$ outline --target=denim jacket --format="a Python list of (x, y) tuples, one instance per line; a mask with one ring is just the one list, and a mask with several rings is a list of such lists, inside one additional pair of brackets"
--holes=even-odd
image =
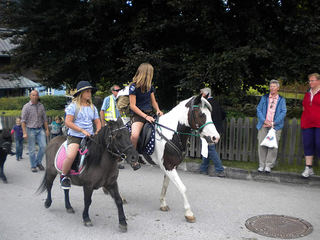
[[(276, 107), (276, 111), (274, 117), (274, 128), (275, 130), (279, 130), (283, 128), (284, 124), (284, 120), (287, 111), (285, 98), (279, 95), (279, 98)], [(257, 112), (258, 122), (256, 126), (259, 131), (262, 127), (266, 118), (269, 101), (269, 94), (265, 94), (267, 95), (262, 96), (260, 101), (257, 107)]]

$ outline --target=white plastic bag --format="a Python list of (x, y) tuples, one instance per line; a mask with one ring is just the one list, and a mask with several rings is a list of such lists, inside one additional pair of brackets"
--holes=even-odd
[(208, 156), (208, 145), (207, 141), (203, 138), (199, 138), (201, 139), (201, 155), (205, 158), (209, 157)]
[(265, 146), (269, 148), (278, 148), (278, 146), (276, 138), (276, 130), (273, 128), (271, 128), (268, 132), (267, 136), (264, 139), (261, 143), (260, 145), (263, 146)]

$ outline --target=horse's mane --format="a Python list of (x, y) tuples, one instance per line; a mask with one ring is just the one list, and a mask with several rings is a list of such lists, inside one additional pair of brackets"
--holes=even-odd
[(101, 163), (103, 153), (106, 149), (107, 147), (104, 139), (106, 134), (108, 134), (109, 130), (110, 129), (106, 126), (102, 128), (101, 129), (97, 135), (93, 136), (93, 139), (88, 141), (88, 155), (86, 161), (87, 159), (87, 166), (90, 167), (90, 165), (99, 165), (100, 161)]

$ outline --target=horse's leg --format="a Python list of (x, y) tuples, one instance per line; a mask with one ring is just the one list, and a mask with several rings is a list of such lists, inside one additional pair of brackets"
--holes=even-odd
[[(102, 187), (103, 192), (107, 195), (109, 194), (109, 193), (106, 187)], [(123, 204), (127, 204), (128, 203), (126, 199), (122, 196), (121, 195), (121, 194), (119, 195), (121, 196)]]
[(110, 185), (106, 187), (107, 191), (109, 192), (111, 196), (115, 201), (118, 211), (119, 225), (120, 231), (125, 232), (127, 231), (127, 224), (126, 219), (123, 208), (123, 201), (120, 195), (117, 182), (116, 182), (112, 185)]
[(184, 199), (185, 217), (187, 221), (192, 223), (195, 222), (195, 218), (193, 213), (191, 210), (191, 208), (186, 195), (186, 188), (184, 184), (182, 182), (176, 170), (177, 169), (174, 169), (170, 171), (165, 170), (164, 166), (162, 165), (159, 166), (164, 170), (165, 173), (176, 186), (182, 195), (183, 199)]
[(53, 184), (53, 182), (56, 176), (56, 172), (55, 174), (49, 174), (49, 171), (46, 170), (45, 177), (45, 179), (44, 179), (47, 192), (47, 197), (44, 205), (45, 205), (46, 208), (49, 208), (50, 207), (52, 203), (51, 192)]
[(85, 206), (83, 212), (83, 221), (85, 226), (93, 226), (92, 222), (91, 221), (89, 215), (89, 208), (91, 204), (92, 201), (91, 196), (92, 198), (93, 189), (86, 186), (83, 186), (84, 196), (84, 204)]
[(1, 150), (0, 151), (0, 178), (4, 181), (2, 182), (7, 183), (7, 179), (4, 173), (4, 164), (6, 160), (7, 154)]
[(170, 179), (169, 178), (165, 173), (164, 175), (163, 184), (161, 193), (160, 198), (160, 210), (163, 211), (169, 211), (169, 208), (167, 204), (165, 199), (167, 190), (169, 183)]
[(75, 212), (70, 203), (69, 196), (69, 189), (64, 189), (65, 201), (65, 207), (67, 212), (69, 213), (73, 213)]

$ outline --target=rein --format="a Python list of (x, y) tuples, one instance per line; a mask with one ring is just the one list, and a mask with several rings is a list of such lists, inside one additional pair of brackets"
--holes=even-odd
[[(110, 147), (111, 147), (111, 141), (110, 141), (107, 146), (107, 150), (110, 154), (114, 156), (119, 157), (123, 160), (125, 160), (127, 156), (126, 156), (125, 152), (130, 148), (134, 146), (131, 144), (124, 148), (122, 152), (120, 152), (116, 145), (114, 147), (116, 151), (112, 151)], [(109, 136), (110, 140), (112, 137), (112, 133), (116, 132), (120, 130), (128, 128), (126, 126), (122, 126), (122, 127), (112, 130), (110, 130), (111, 134)], [(92, 141), (97, 145), (102, 145), (96, 141), (92, 136), (89, 136), (90, 141)], [(87, 149), (83, 152), (80, 151), (80, 148), (79, 151), (82, 156), (84, 154), (89, 150)]]
[[(111, 140), (110, 142), (107, 146), (107, 150), (110, 154), (114, 156), (119, 157), (122, 159), (120, 160), (125, 160), (127, 157), (128, 156), (124, 153), (130, 148), (134, 146), (131, 144), (129, 144), (126, 148), (125, 147), (121, 153), (115, 144), (114, 147), (116, 151), (117, 152), (112, 151), (110, 148)], [(120, 130), (124, 129), (128, 129), (127, 128), (126, 126), (122, 126), (122, 127), (112, 130), (111, 131), (110, 140), (112, 137), (112, 133), (113, 133)]]

